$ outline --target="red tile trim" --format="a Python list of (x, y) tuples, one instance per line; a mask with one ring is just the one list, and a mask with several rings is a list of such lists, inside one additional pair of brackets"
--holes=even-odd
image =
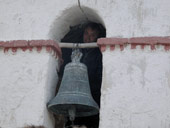
[(170, 36), (165, 36), (167, 37), (141, 37), (125, 38), (99, 38), (97, 42), (97, 43), (101, 49), (101, 51), (105, 51), (105, 49), (106, 45), (110, 45), (110, 49), (112, 50), (116, 49), (112, 47), (115, 45), (120, 45), (120, 50), (122, 51), (124, 49), (124, 45), (127, 44), (131, 44), (131, 49), (136, 49), (137, 44), (138, 45), (141, 45), (141, 49), (144, 49), (146, 45), (150, 45), (151, 49), (152, 50), (156, 50), (155, 45), (163, 45), (165, 50), (170, 50)]
[(0, 48), (4, 48), (4, 52), (8, 52), (8, 51), (11, 47), (12, 51), (13, 52), (17, 52), (17, 49), (20, 48), (24, 51), (28, 50), (32, 51), (32, 48), (35, 47), (36, 47), (38, 52), (41, 52), (42, 48), (42, 47), (46, 47), (46, 50), (49, 52), (51, 52), (53, 49), (55, 53), (55, 56), (60, 58), (60, 60), (62, 55), (61, 50), (58, 44), (58, 43), (52, 40), (33, 40), (29, 41), (23, 40), (15, 40), (13, 41), (0, 41)]
[(115, 45), (110, 45), (110, 49), (111, 51), (115, 49)]

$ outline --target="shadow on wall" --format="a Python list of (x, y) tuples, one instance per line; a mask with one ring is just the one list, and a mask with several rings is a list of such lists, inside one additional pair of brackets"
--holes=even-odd
[(77, 6), (73, 6), (75, 7), (72, 7), (63, 11), (59, 17), (57, 17), (51, 26), (49, 33), (49, 38), (53, 40), (60, 41), (63, 37), (70, 29), (71, 26), (73, 26), (84, 23), (90, 21), (102, 24), (105, 28), (105, 25), (102, 19), (97, 13), (96, 11), (87, 7), (81, 7), (81, 9)]

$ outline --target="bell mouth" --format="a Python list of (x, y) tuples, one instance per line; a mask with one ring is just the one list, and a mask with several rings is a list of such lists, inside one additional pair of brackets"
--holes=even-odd
[(89, 97), (84, 95), (74, 95), (70, 94), (72, 95), (66, 94), (68, 95), (57, 95), (54, 99), (49, 102), (47, 106), (49, 110), (55, 114), (62, 114), (69, 117), (69, 115), (68, 110), (72, 107), (70, 106), (75, 106), (76, 110), (76, 112), (75, 116), (78, 117), (82, 117), (96, 115), (99, 113), (99, 108), (97, 104), (92, 98), (93, 97)]
[(69, 108), (70, 110), (71, 106), (75, 106), (76, 111), (75, 116), (78, 117), (84, 117), (88, 116), (97, 115), (99, 113), (99, 109), (96, 108), (91, 106), (86, 105), (74, 104), (57, 104), (59, 105), (54, 105), (49, 107), (50, 111), (51, 111), (55, 114), (62, 114), (68, 117), (69, 117)]

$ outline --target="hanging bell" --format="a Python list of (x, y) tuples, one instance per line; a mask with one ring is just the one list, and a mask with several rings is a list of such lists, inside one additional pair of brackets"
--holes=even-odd
[(72, 52), (72, 62), (68, 63), (65, 67), (64, 74), (62, 80), (57, 96), (48, 103), (48, 109), (54, 113), (57, 114), (62, 114), (68, 117), (73, 121), (75, 117), (82, 117), (94, 115), (98, 114), (99, 110), (99, 108), (97, 104), (93, 99), (91, 93), (89, 85), (88, 75), (87, 71), (87, 67), (82, 63), (80, 63), (80, 59), (82, 55), (82, 53), (78, 50), (79, 51), (74, 50), (76, 51)]

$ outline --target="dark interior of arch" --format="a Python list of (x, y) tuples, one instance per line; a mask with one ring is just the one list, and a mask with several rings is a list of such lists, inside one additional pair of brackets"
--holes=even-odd
[[(83, 43), (83, 35), (85, 27), (88, 23), (95, 23), (90, 21), (88, 22), (82, 23), (74, 26), (70, 26), (70, 30), (61, 40), (61, 44), (62, 42), (73, 43)], [(60, 68), (59, 76), (63, 77), (61, 76), (63, 76), (63, 72), (64, 68), (67, 63), (71, 62), (71, 56), (70, 58), (72, 51), (72, 49), (64, 48), (62, 48), (62, 57), (64, 60), (64, 62)], [(101, 33), (100, 37), (106, 37), (106, 31), (102, 24), (98, 23), (99, 25), (100, 27), (101, 25)]]
[[(100, 92), (102, 77), (102, 55), (99, 49), (100, 48), (95, 48), (91, 49), (81, 49), (82, 54), (83, 52), (83, 57), (85, 61), (82, 60), (80, 61), (86, 65), (88, 69), (89, 81), (92, 94), (92, 95), (94, 99), (100, 107)], [(83, 43), (83, 36), (85, 28), (87, 24), (92, 23), (90, 22), (85, 22), (87, 23), (83, 23), (73, 26), (70, 27), (70, 31), (61, 39), (61, 44), (62, 42), (79, 43)], [(86, 117), (76, 118), (74, 124), (77, 125), (81, 126), (84, 125), (88, 128), (98, 128), (99, 122), (99, 115), (100, 114), (88, 117)], [(59, 77), (60, 80), (59, 85), (61, 82), (61, 80), (63, 76), (64, 66), (70, 62), (71, 62), (71, 57), (72, 49), (62, 48), (62, 57), (64, 61), (60, 68)], [(106, 35), (106, 31), (104, 27), (100, 24), (98, 24), (101, 28), (101, 34), (98, 38), (107, 36)], [(71, 122), (67, 121), (66, 125), (69, 126), (71, 125)], [(90, 55), (86, 54), (89, 52)], [(86, 60), (87, 62), (87, 63), (85, 62)], [(94, 92), (96, 93), (94, 94), (93, 92)], [(96, 90), (94, 91), (92, 90)], [(98, 82), (95, 82), (96, 81)], [(99, 86), (96, 86), (97, 85)]]

